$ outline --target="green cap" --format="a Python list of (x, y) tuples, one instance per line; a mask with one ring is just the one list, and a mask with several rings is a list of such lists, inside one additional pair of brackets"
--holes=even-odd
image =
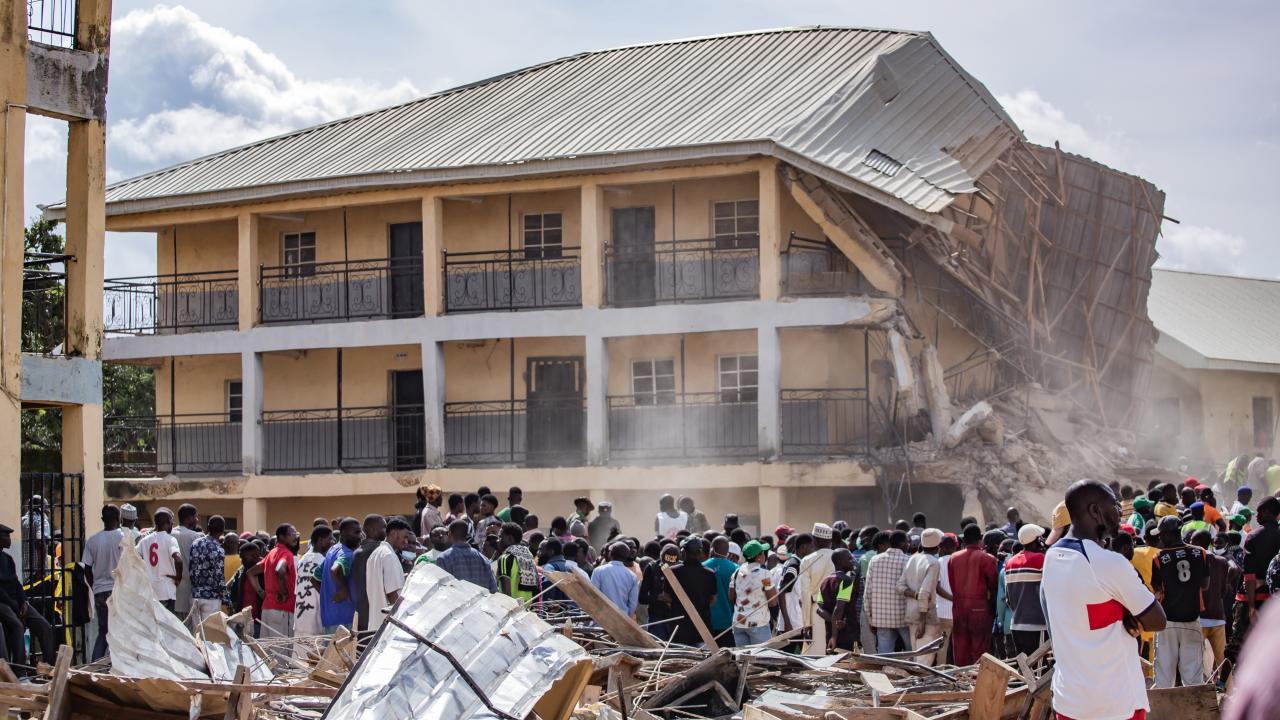
[(766, 545), (756, 540), (751, 540), (742, 547), (743, 557), (750, 561), (768, 550)]
[(1135, 510), (1149, 510), (1154, 507), (1154, 503), (1149, 498), (1143, 497), (1138, 497), (1133, 500), (1133, 506)]

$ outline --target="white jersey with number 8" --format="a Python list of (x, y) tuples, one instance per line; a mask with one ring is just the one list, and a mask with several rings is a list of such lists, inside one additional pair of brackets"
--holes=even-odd
[(176, 600), (176, 584), (172, 578), (176, 571), (172, 556), (180, 551), (177, 540), (168, 531), (154, 531), (141, 539), (137, 547), (147, 569), (147, 574), (158, 601)]

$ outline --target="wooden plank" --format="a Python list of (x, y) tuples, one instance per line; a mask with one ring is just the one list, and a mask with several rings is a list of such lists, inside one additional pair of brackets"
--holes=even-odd
[(972, 699), (969, 706), (969, 720), (1000, 720), (1003, 714), (1005, 695), (1011, 678), (1021, 676), (1017, 670), (989, 654), (984, 654), (979, 661), (979, 669)]
[(687, 618), (693, 623), (708, 650), (713, 653), (718, 652), (719, 648), (714, 636), (702, 620), (697, 608), (693, 604), (672, 570), (666, 565), (661, 565), (661, 570), (668, 583), (680, 602)]
[(799, 628), (795, 628), (775, 636), (769, 641), (761, 645), (762, 648), (779, 649), (791, 643), (805, 631), (809, 629), (809, 625)]
[(249, 673), (247, 666), (239, 665), (233, 677), (233, 688), (228, 697), (224, 713), (223, 720), (237, 720), (241, 710), (242, 700), (247, 698), (251, 700), (251, 694), (241, 692), (240, 688), (247, 684)]
[(238, 676), (232, 683), (201, 681), (176, 681), (185, 688), (196, 691), (231, 692), (235, 693), (244, 692), (267, 695), (282, 696), (337, 697), (338, 689), (326, 686), (274, 684), (242, 682)]
[(59, 649), (53, 670), (53, 674), (49, 690), (49, 705), (44, 717), (47, 720), (67, 720), (69, 713), (69, 702), (68, 679), (73, 649), (68, 645), (63, 645)]
[(1, 658), (0, 659), (0, 680), (9, 683), (17, 683), (20, 681), (12, 670), (8, 662)]
[(1215, 686), (1208, 684), (1181, 687), (1152, 689), (1148, 690), (1148, 698), (1151, 708), (1147, 715), (1150, 720), (1217, 720), (1219, 716), (1219, 703)]
[(646, 648), (658, 648), (659, 644), (654, 637), (625, 615), (594, 587), (575, 572), (563, 572), (544, 570), (544, 574), (554, 582), (559, 589), (579, 606), (581, 610), (591, 617), (611, 636), (621, 645)]

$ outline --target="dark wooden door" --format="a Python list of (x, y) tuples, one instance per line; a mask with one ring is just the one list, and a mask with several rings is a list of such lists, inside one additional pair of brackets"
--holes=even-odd
[(424, 310), (423, 263), (423, 242), (421, 222), (409, 222), (389, 225), (389, 244), (390, 258), (389, 281), (390, 308), (392, 317), (412, 317), (422, 315)]
[(622, 306), (637, 306), (654, 305), (656, 298), (655, 212), (653, 205), (644, 207), (614, 208), (611, 215), (611, 243), (614, 252), (609, 266), (610, 300), (612, 304)]
[(423, 468), (425, 459), (425, 445), (423, 377), (421, 370), (393, 371), (393, 403), (391, 421), (391, 430), (395, 469)]
[(583, 361), (581, 357), (529, 357), (526, 375), (527, 389), (526, 443), (527, 463), (534, 466), (559, 466), (580, 464), (584, 455), (585, 440), (584, 383)]

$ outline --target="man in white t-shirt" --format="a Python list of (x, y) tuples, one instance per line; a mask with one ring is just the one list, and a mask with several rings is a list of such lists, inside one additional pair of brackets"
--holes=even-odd
[(387, 522), (387, 537), (370, 553), (365, 572), (365, 586), (369, 606), (368, 631), (378, 631), (386, 616), (384, 611), (396, 602), (405, 583), (405, 573), (400, 560), (400, 553), (409, 548), (413, 530), (409, 523), (398, 517)]
[(665, 494), (659, 498), (660, 511), (655, 518), (655, 533), (660, 537), (674, 539), (679, 531), (686, 530), (688, 523), (688, 516), (686, 512), (677, 509), (675, 500), (670, 494)]
[(182, 577), (182, 559), (178, 542), (171, 534), (173, 518), (171, 510), (161, 507), (153, 515), (154, 530), (141, 540), (137, 547), (147, 569), (147, 574), (157, 598), (167, 609), (174, 611), (177, 593), (177, 586)]
[(1149, 709), (1146, 686), (1134, 639), (1139, 631), (1158, 632), (1164, 628), (1166, 621), (1163, 609), (1124, 556), (1105, 549), (1100, 544), (1119, 532), (1120, 505), (1110, 488), (1096, 480), (1078, 480), (1068, 489), (1065, 502), (1071, 521), (1071, 532), (1046, 551), (1041, 589), (1056, 662), (1052, 683), (1054, 709), (1060, 716), (1080, 720), (1124, 720), (1144, 716)]

